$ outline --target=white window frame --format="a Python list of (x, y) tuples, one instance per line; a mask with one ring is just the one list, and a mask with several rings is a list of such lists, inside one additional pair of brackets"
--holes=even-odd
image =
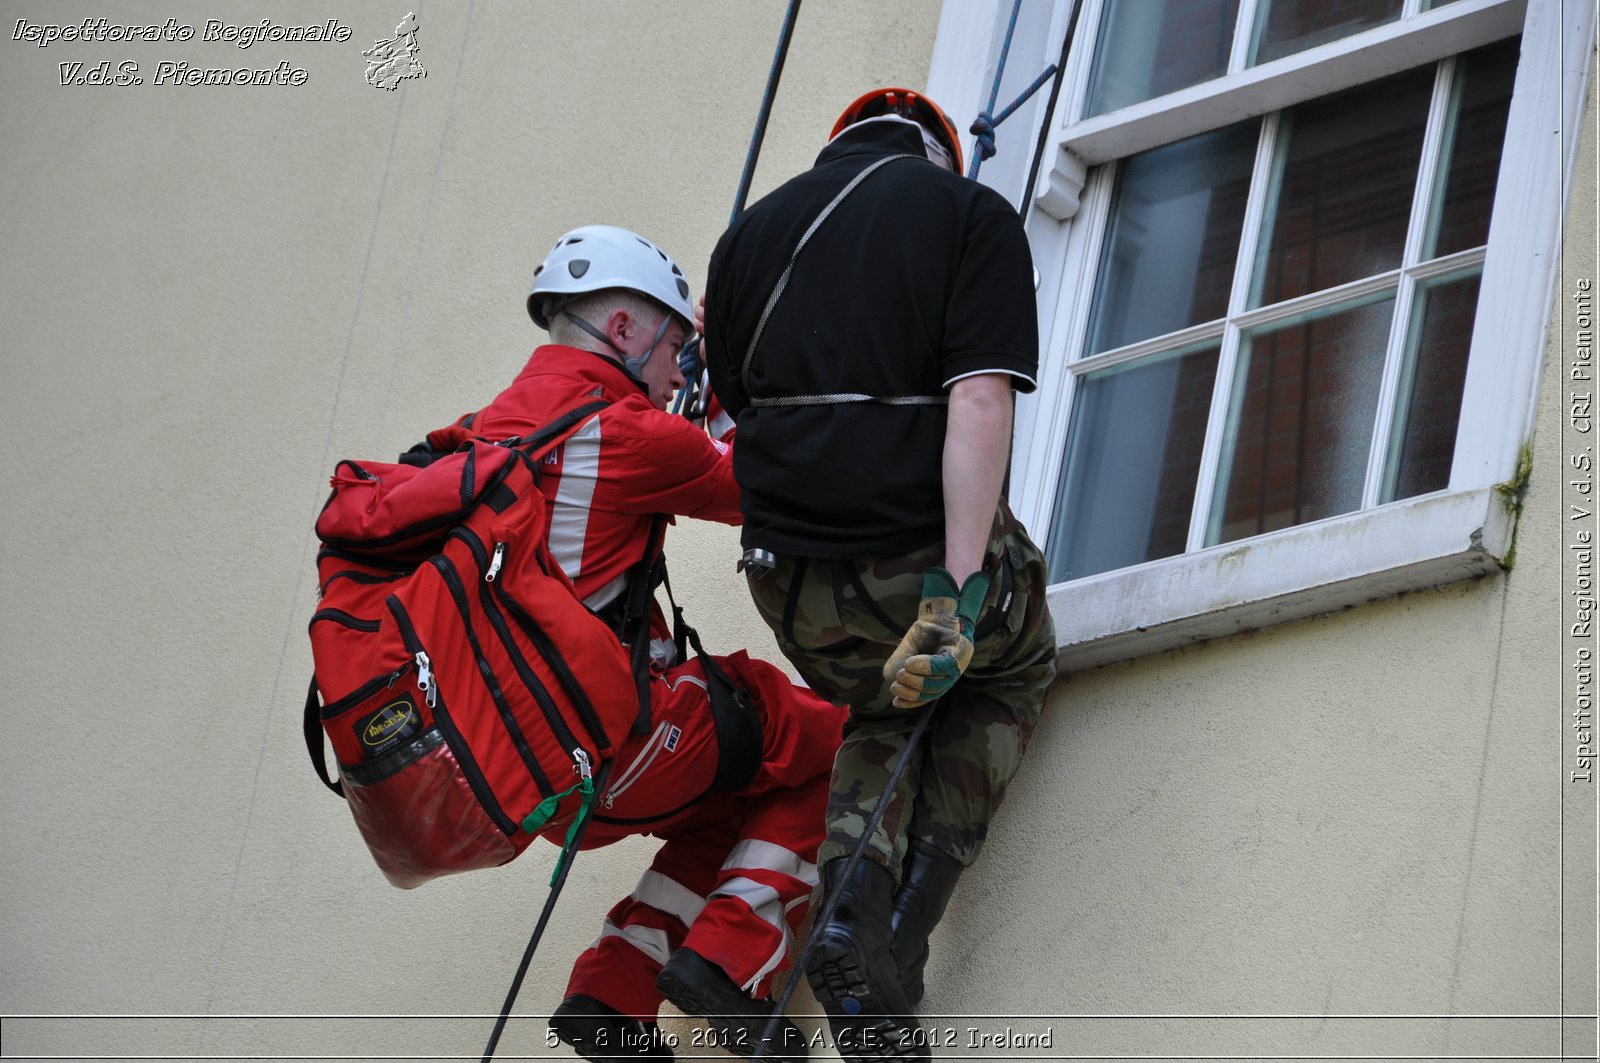
[[(1049, 591), (1063, 671), (1079, 670), (1496, 571), (1510, 550), (1515, 524), (1496, 485), (1514, 477), (1520, 453), (1532, 432), (1564, 212), (1593, 45), (1594, 9), (1589, 0), (1457, 0), (1429, 12), (1408, 0), (1400, 20), (1254, 67), (1242, 67), (1245, 32), (1237, 35), (1228, 74), (1165, 96), (1081, 121), (1103, 0), (1085, 0), (1039, 175), (1023, 209), (1038, 272), (1041, 351), (1039, 389), (1019, 401), (1010, 494), (1013, 506), (1038, 539), (1048, 530), (1065, 452), (1074, 381), (1065, 359), (1081, 341), (1109, 209), (1111, 168), (1099, 164), (1431, 62), (1522, 32), (1523, 37), (1481, 281), (1449, 487), (1441, 491), (1378, 506), (1368, 490), (1362, 510), (1055, 585)], [(986, 100), (1009, 0), (952, 0), (944, 5), (927, 90), (961, 120)], [(1026, 140), (1012, 132), (1012, 150), (1029, 151), (1044, 115), (1037, 100), (1011, 120), (1033, 123)], [(1056, 0), (1047, 61), (1059, 50), (1073, 0)], [(1241, 0), (1240, 25), (1251, 25), (1258, 0)], [(1015, 204), (1022, 189), (996, 185)]]

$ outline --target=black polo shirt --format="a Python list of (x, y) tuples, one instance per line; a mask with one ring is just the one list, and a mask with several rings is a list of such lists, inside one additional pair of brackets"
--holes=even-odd
[(751, 407), (753, 397), (856, 393), (878, 396), (939, 395), (962, 376), (997, 371), (1012, 374), (1017, 390), (1032, 391), (1037, 369), (1037, 327), (1030, 251), (1019, 216), (999, 193), (924, 160), (897, 160), (865, 179), (809, 240), (763, 333), (744, 388), (739, 370), (764, 307), (803, 232), (839, 190), (874, 160), (897, 153), (924, 154), (919, 130), (907, 124), (873, 123), (848, 130), (823, 149), (813, 168), (785, 183), (745, 211), (720, 238), (709, 265), (705, 332), (712, 389), (738, 424), (733, 466), (743, 492), (744, 546), (819, 558), (875, 556), (919, 548), (943, 539), (942, 459), (947, 411), (943, 405), (900, 406), (866, 403), (776, 407)]

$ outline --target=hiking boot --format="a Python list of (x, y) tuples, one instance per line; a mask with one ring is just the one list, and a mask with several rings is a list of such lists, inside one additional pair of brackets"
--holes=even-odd
[(610, 1063), (638, 1058), (673, 1059), (674, 1055), (664, 1038), (657, 1023), (638, 1020), (625, 1015), (589, 996), (573, 995), (566, 998), (550, 1016), (549, 1027), (559, 1040), (573, 1048), (581, 1058), (599, 1063)]
[(816, 942), (806, 973), (814, 994), (827, 1015), (838, 1054), (852, 1063), (882, 1060), (930, 1060), (927, 1035), (910, 1014), (910, 1004), (901, 985), (890, 943), (892, 902), (895, 885), (890, 870), (866, 858), (859, 860), (848, 879), (843, 878), (848, 858), (835, 858), (825, 865), (822, 876), (824, 901), (836, 895), (840, 898), (828, 924), (815, 932)]
[[(776, 1007), (771, 1000), (756, 1001), (742, 991), (722, 969), (690, 949), (679, 947), (663, 967), (656, 980), (656, 988), (685, 1014), (706, 1017), (713, 1032), (710, 1043), (737, 1055), (752, 1056)], [(765, 1058), (780, 1063), (803, 1060), (809, 1055), (803, 1032), (786, 1018), (780, 1018)]]
[(925, 842), (913, 840), (904, 866), (900, 886), (893, 899), (892, 944), (901, 983), (909, 1003), (914, 1006), (924, 997), (924, 969), (929, 953), (929, 936), (942, 917), (956, 884), (964, 868), (956, 859)]

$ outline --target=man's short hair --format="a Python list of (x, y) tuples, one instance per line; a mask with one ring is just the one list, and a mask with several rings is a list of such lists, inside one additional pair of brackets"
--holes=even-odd
[(644, 327), (657, 323), (662, 315), (672, 312), (652, 299), (627, 289), (613, 288), (579, 295), (556, 308), (547, 306), (547, 311), (555, 310), (550, 316), (549, 336), (552, 343), (585, 348), (597, 341), (565, 316), (570, 312), (604, 332), (606, 319), (617, 309), (625, 310)]

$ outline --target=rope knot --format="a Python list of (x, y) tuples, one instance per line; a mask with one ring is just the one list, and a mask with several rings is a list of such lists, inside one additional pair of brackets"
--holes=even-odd
[(969, 130), (975, 137), (974, 152), (980, 159), (986, 160), (994, 156), (997, 150), (995, 142), (995, 122), (988, 110), (979, 113), (972, 123)]

